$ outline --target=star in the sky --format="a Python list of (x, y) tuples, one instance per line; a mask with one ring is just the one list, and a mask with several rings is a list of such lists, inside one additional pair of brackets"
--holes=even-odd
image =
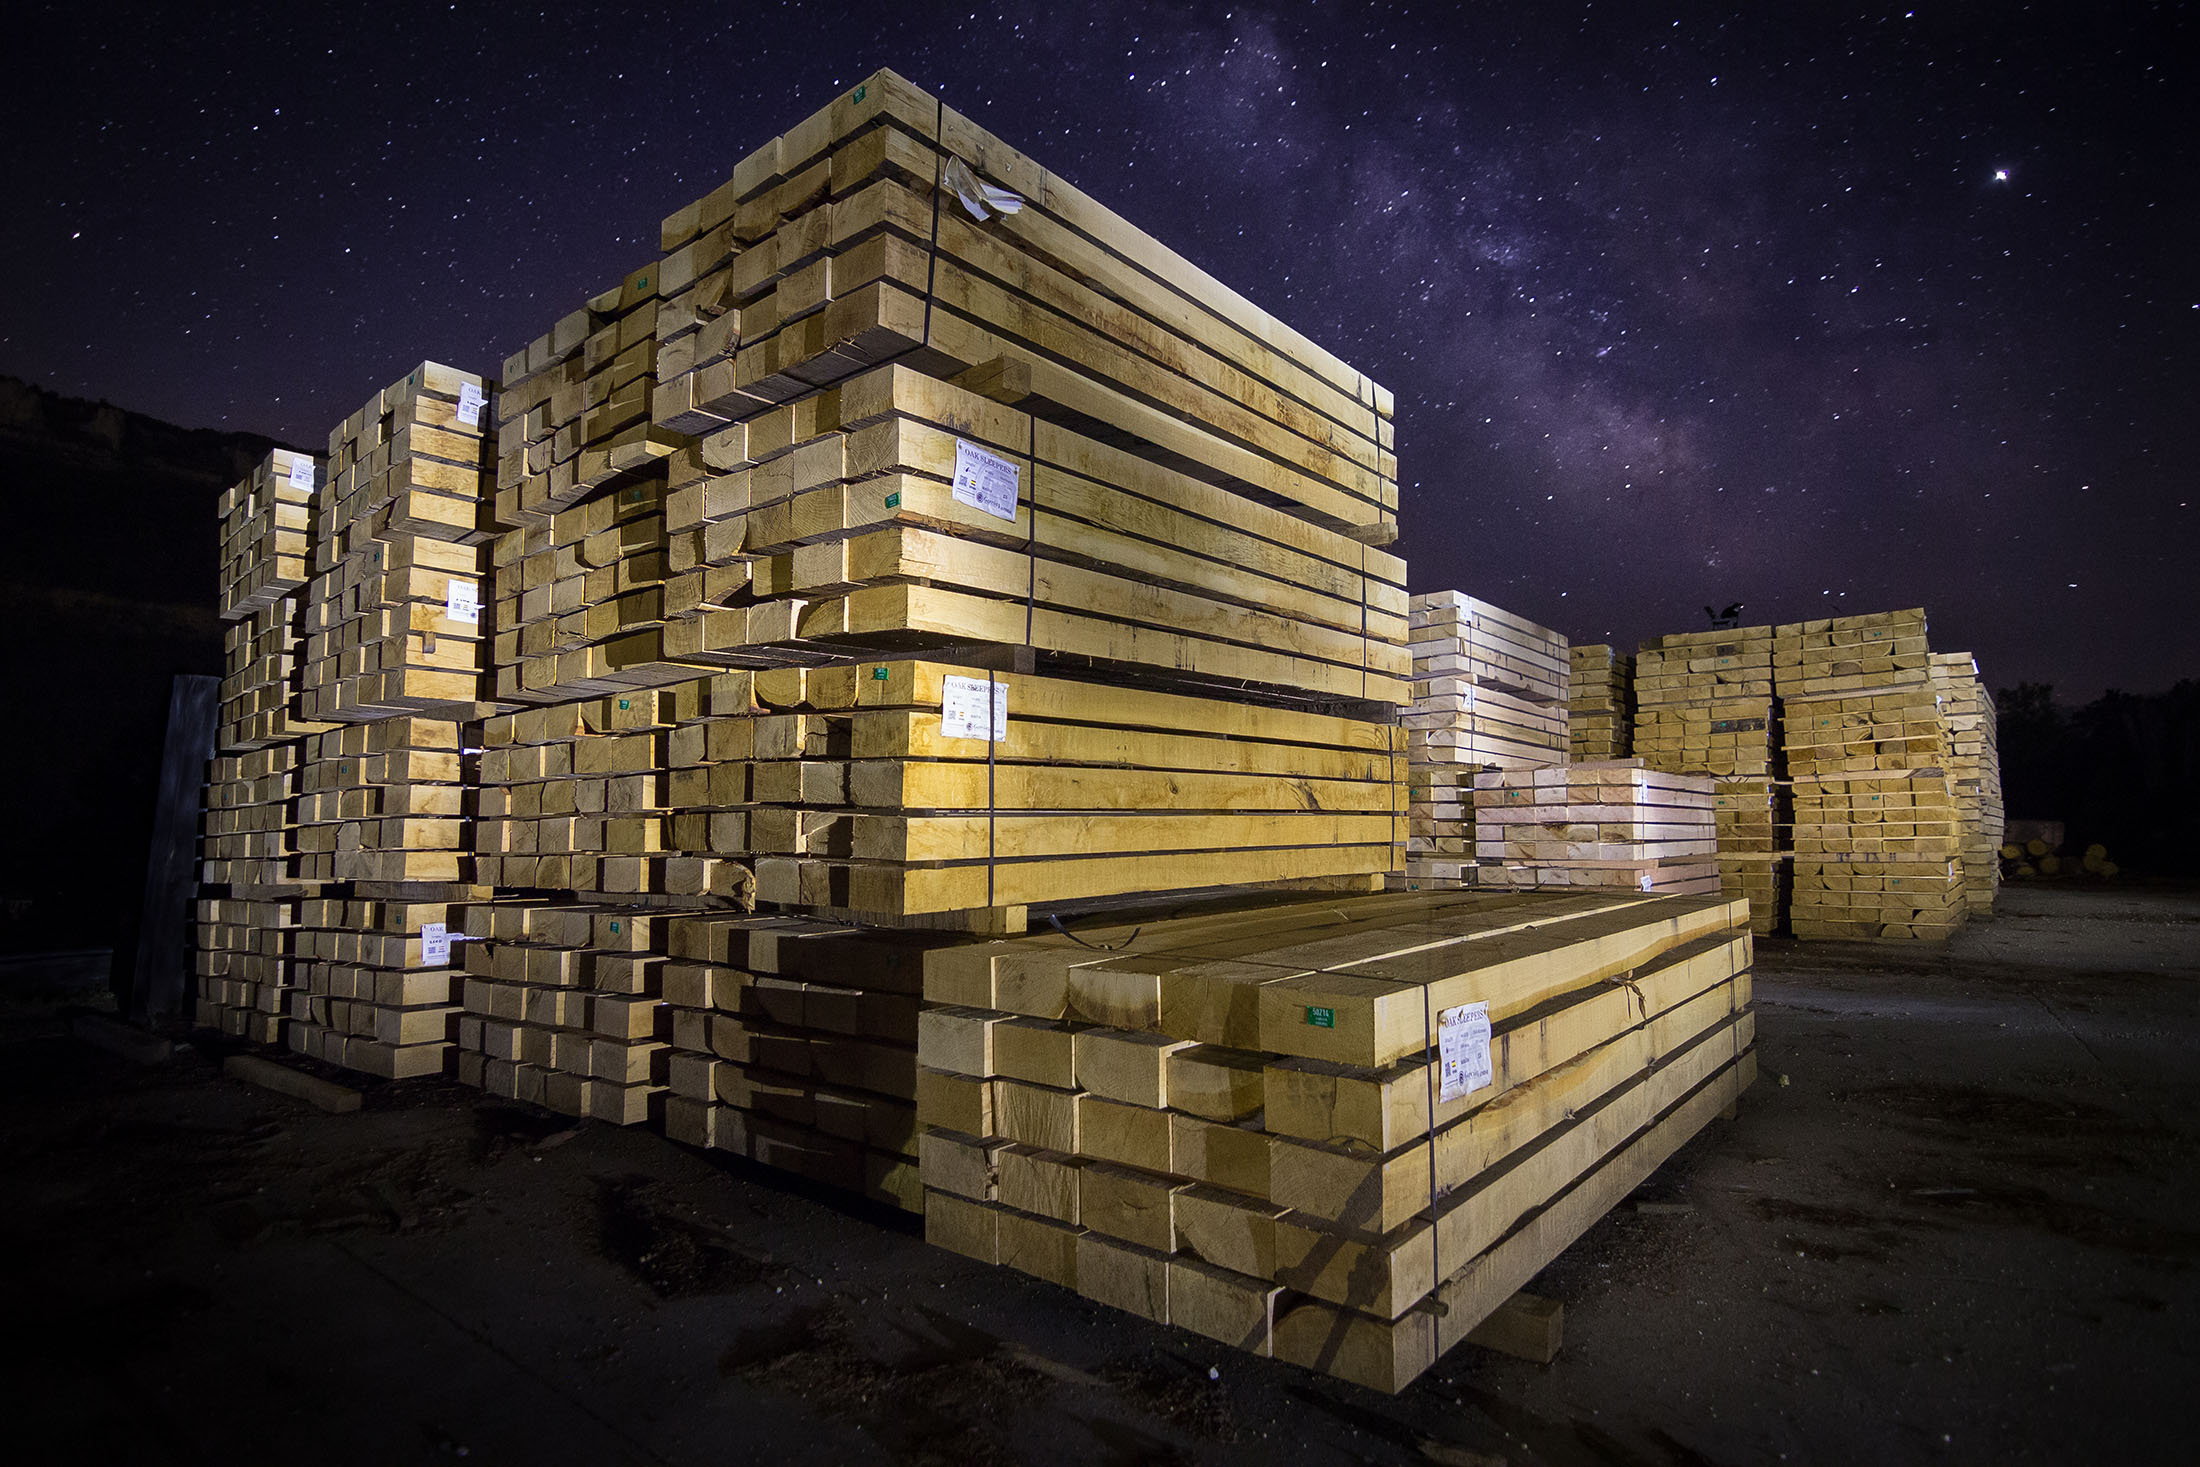
[(1999, 168), (1994, 171), (1993, 177), (1995, 182), (2002, 183), (2009, 181), (2010, 177), (2010, 171), (2006, 168)]

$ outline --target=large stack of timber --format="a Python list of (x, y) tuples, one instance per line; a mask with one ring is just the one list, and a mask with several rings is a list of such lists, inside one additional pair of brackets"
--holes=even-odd
[(1721, 891), (1713, 781), (1707, 776), (1673, 774), (1646, 768), (1639, 758), (1570, 764), (1548, 769), (1488, 772), (1475, 777), (1474, 806), (1478, 885), (1519, 888), (1612, 887), (1656, 894), (1695, 895)]
[(1775, 762), (1780, 713), (1774, 696), (1773, 627), (1762, 626), (1670, 635), (1642, 644), (1635, 662), (1633, 752), (1653, 768), (1713, 777), (1723, 886), (1727, 895), (1749, 899), (1753, 929), (1767, 934), (1782, 925), (1788, 874), (1769, 831), (1779, 817)]
[(1419, 595), (1410, 602), (1413, 702), (1405, 715), (1412, 782), (1409, 816), (1407, 880), (1419, 888), (1456, 885), (1474, 878), (1474, 779), (1483, 771), (1546, 768), (1567, 762), (1570, 656), (1565, 636), (1455, 590)]
[(1405, 757), (1396, 711), (1410, 696), (1404, 563), (1375, 546), (1395, 533), (1388, 393), (891, 74), (880, 74), (742, 162), (726, 185), (664, 221), (662, 257), (506, 359), (498, 420), (493, 665), (501, 711), (483, 721), (470, 870), (498, 898), (466, 912), (457, 1074), (496, 1092), (623, 1124), (657, 1117), (671, 1134), (913, 1206), (918, 956), (957, 933), (1022, 931), (1027, 907), (1190, 887), (1295, 882), (1369, 891), (1400, 859)]
[(455, 1024), (456, 971), (449, 946), (468, 902), (486, 894), (471, 882), (471, 758), (463, 733), (493, 695), (484, 617), (494, 382), (430, 361), (382, 390), (331, 432), (327, 473), (315, 496), (300, 707), (329, 726), (300, 740), (293, 803), (296, 868), (320, 893), (300, 903), (290, 934), (292, 983), (282, 1038), (292, 1049), (345, 1067), (392, 1078), (442, 1071)]
[(1948, 936), (1967, 915), (1961, 854), (1964, 826), (1951, 769), (1953, 750), (1943, 699), (1933, 677), (1923, 611), (1899, 611), (1783, 626), (1779, 630), (1785, 763), (1793, 786), (1793, 888), (1790, 924), (1797, 937), (1939, 939)]
[(306, 736), (330, 726), (301, 718), (298, 708), (305, 643), (303, 588), (308, 574), (312, 500), (324, 469), (313, 455), (278, 448), (221, 497), (219, 610), (226, 623), (215, 756), (208, 771), (201, 827), (196, 974), (199, 1015), (205, 1026), (260, 1042), (278, 1041), (289, 994), (300, 899), (317, 888), (298, 858), (296, 807)]
[(1635, 658), (1615, 652), (1608, 643), (1571, 646), (1568, 721), (1570, 756), (1577, 763), (1629, 758), (1632, 753)]
[(692, 443), (650, 420), (657, 370), (658, 268), (652, 262), (595, 297), (504, 363), (507, 384), (499, 396), (496, 511), (505, 529), (492, 547), (496, 693), (500, 700), (545, 703), (693, 679), (699, 669), (664, 660), (665, 584), (674, 571), (664, 518), (671, 456)]
[(1969, 653), (1932, 654), (1934, 681), (1941, 694), (1951, 737), (1951, 775), (1955, 781), (1963, 833), (1962, 859), (1966, 905), (1972, 917), (1991, 915), (2000, 880), (2005, 824), (1998, 751), (1998, 728), (1995, 706), (1979, 675), (1974, 657)]
[(1017, 388), (1040, 418), (1119, 434), (1136, 454), (1356, 536), (1394, 533), (1398, 500), (1389, 393), (966, 118), (893, 73), (880, 71), (739, 162), (725, 183), (663, 222), (662, 316), (671, 348), (661, 374), (659, 420), (708, 439), (716, 423), (742, 424), (772, 405), (795, 402), (891, 357), (939, 377), (1007, 359), (1029, 370)]
[(935, 949), (925, 956), (917, 1103), (928, 1238), (978, 1259), (1014, 1267), (1120, 1309), (1386, 1391), (1405, 1387), (1726, 1105), (1754, 1077), (1748, 934), (1741, 906), (1719, 897), (1402, 892), (1316, 906), (1300, 904)]

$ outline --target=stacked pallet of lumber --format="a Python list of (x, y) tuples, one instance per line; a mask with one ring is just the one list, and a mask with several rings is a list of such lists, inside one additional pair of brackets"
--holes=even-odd
[(1994, 704), (1979, 675), (1974, 657), (1969, 653), (1932, 654), (1934, 682), (1940, 693), (1951, 736), (1950, 775), (1954, 779), (1964, 832), (1962, 854), (1966, 903), (1971, 916), (1990, 916), (2001, 876), (2001, 854), (2005, 825), (1998, 750), (1998, 726)]
[(1781, 697), (1810, 697), (1894, 686), (1909, 686), (1929, 679), (1931, 661), (1925, 612), (1921, 608), (1785, 624), (1775, 628), (1773, 655), (1775, 684)]
[(374, 396), (331, 432), (327, 475), (315, 501), (311, 580), (306, 599), (307, 660), (302, 673), (301, 711), (320, 721), (362, 722), (416, 711), (470, 718), (492, 689), (481, 611), (488, 568), (485, 541), (493, 382), (431, 361)]
[(1632, 752), (1635, 658), (1616, 652), (1609, 644), (1589, 644), (1570, 647), (1570, 692), (1568, 702), (1569, 754), (1574, 761), (1585, 762), (1627, 758)]
[(1405, 715), (1412, 780), (1407, 871), (1409, 881), (1424, 888), (1472, 880), (1474, 863), (1474, 779), (1482, 771), (1543, 768), (1563, 764), (1568, 758), (1570, 655), (1564, 636), (1455, 590), (1415, 596), (1409, 606), (1414, 698)]
[(983, 381), (985, 393), (900, 366), (879, 368), (706, 437), (694, 454), (675, 458), (676, 485), (666, 520), (685, 571), (669, 591), (668, 656), (733, 666), (843, 658), (879, 650), (995, 643), (1112, 667), (1154, 685), (1260, 687), (1281, 695), (1401, 703), (1408, 696), (1404, 567), (1395, 557), (1247, 496), (1151, 463), (1121, 445), (1056, 425), (998, 397), (1027, 402), (1028, 371), (1010, 362)]
[(1713, 785), (1708, 776), (1678, 775), (1646, 768), (1639, 758), (1576, 763), (1549, 769), (1486, 772), (1475, 777), (1474, 806), (1478, 885), (1517, 888), (1613, 887), (1655, 894), (1696, 895), (1721, 891)]
[(669, 919), (662, 991), (671, 1016), (665, 1065), (664, 1128), (676, 1141), (721, 1150), (915, 1212), (923, 1207), (916, 1161), (917, 1035), (925, 948), (955, 939), (938, 934), (884, 932), (796, 917), (687, 914)]
[(1037, 414), (1062, 422), (1117, 424), (1134, 452), (1261, 501), (1290, 505), (1301, 518), (1380, 539), (1395, 535), (1397, 489), (1389, 393), (944, 104), (890, 72), (878, 72), (740, 162), (723, 185), (666, 218), (661, 233), (662, 330), (675, 345), (661, 371), (659, 421), (710, 437), (717, 424), (738, 424), (894, 357), (938, 377), (1008, 358), (1027, 367)]
[(1949, 767), (1953, 748), (1939, 695), (1922, 668), (1898, 674), (1913, 680), (1903, 685), (1789, 698), (1784, 701), (1783, 736), (1793, 798), (1793, 883), (1791, 925), (1796, 937), (1942, 939), (1960, 925), (1966, 913), (1961, 859), (1962, 823)]
[(313, 496), (325, 470), (316, 456), (281, 447), (271, 451), (245, 479), (225, 490), (219, 501), (221, 575), (219, 609), (222, 618), (233, 621), (291, 595), (307, 581)]
[(345, 726), (306, 739), (295, 801), (297, 866), (300, 877), (318, 882), (451, 883), (471, 881), (466, 800), (469, 777), (457, 722), (410, 716)]
[(469, 907), (464, 916), (463, 984), (454, 997), (463, 1010), (456, 1027), (458, 1079), (505, 1097), (542, 1105), (564, 1114), (626, 1125), (647, 1121), (662, 1092), (671, 1021), (663, 999), (663, 927), (673, 914), (627, 903), (558, 898), (486, 902)]
[(475, 842), (481, 879), (502, 887), (588, 892), (726, 896), (877, 920), (1006, 908), (1156, 889), (1343, 877), (1388, 870), (1399, 831), (1402, 760), (1397, 729), (1385, 724), (1211, 698), (904, 660), (724, 673), (705, 682), (495, 717), (484, 724), (483, 807)]
[(504, 363), (507, 384), (499, 395), (496, 505), (499, 521), (509, 527), (491, 549), (497, 698), (544, 704), (695, 678), (703, 669), (663, 661), (664, 587), (671, 570), (664, 521), (668, 458), (693, 443), (650, 420), (657, 370), (659, 303), (653, 263), (591, 300)]
[(1783, 925), (1788, 874), (1769, 827), (1779, 795), (1774, 779), (1779, 713), (1773, 679), (1773, 627), (1750, 627), (1671, 635), (1643, 644), (1635, 661), (1633, 752), (1654, 769), (1713, 776), (1720, 834), (1720, 871), (1725, 894), (1750, 900), (1752, 929), (1767, 934)]
[(1724, 778), (1771, 778), (1777, 719), (1773, 698), (1773, 628), (1766, 626), (1669, 635), (1642, 644), (1635, 662), (1636, 719), (1633, 750), (1652, 767)]
[(284, 1041), (292, 1050), (345, 1068), (392, 1079), (444, 1073), (456, 1022), (458, 971), (451, 961), (451, 934), (458, 930), (465, 908), (448, 902), (372, 894), (371, 888), (358, 888), (350, 897), (320, 896), (302, 901), (294, 944)]
[(1713, 897), (1402, 892), (1338, 902), (1248, 908), (1088, 931), (937, 948), (926, 955), (917, 1101), (928, 1239), (984, 1261), (1009, 1265), (1120, 1309), (1386, 1391), (1402, 1389), (1736, 1096), (1754, 1074), (1748, 935), (1741, 906)]
[(200, 827), (199, 874), (202, 891), (196, 910), (195, 973), (199, 1021), (205, 1026), (264, 1043), (278, 1038), (290, 982), (289, 962), (300, 897), (315, 889), (299, 868), (294, 801), (304, 760), (304, 736), (331, 726), (302, 719), (297, 708), (304, 647), (302, 587), (307, 576), (312, 497), (323, 473), (314, 456), (277, 448), (221, 497), (219, 608), (226, 625), (215, 756), (208, 768)]
[(1713, 784), (1715, 821), (1721, 889), (1727, 896), (1749, 900), (1753, 932), (1772, 934), (1784, 919), (1789, 903), (1788, 835), (1785, 811), (1788, 787), (1784, 782), (1758, 778), (1714, 780)]
[(256, 896), (204, 893), (194, 903), (196, 1021), (199, 1026), (258, 1043), (279, 1043), (293, 979), (292, 964), (301, 903), (297, 897), (286, 894)]
[(651, 422), (651, 401), (657, 386), (660, 302), (654, 261), (597, 295), (505, 361), (497, 409), (495, 519), (504, 526), (539, 525), (630, 472), (646, 468), (687, 441)]

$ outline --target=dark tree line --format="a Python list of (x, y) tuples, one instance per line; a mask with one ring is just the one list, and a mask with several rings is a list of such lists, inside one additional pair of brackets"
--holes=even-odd
[(2186, 679), (2161, 694), (2136, 695), (2115, 691), (2072, 710), (2055, 702), (2051, 685), (2025, 683), (1995, 693), (2006, 810), (2010, 819), (2062, 819), (2066, 825), (2065, 853), (2076, 854), (2097, 841), (2126, 872), (2140, 876), (2200, 873), (2200, 840), (2194, 833), (2194, 815), (2200, 807), (2200, 681)]

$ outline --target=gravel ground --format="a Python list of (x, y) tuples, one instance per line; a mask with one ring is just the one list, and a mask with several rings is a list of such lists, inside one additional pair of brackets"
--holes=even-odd
[(2200, 895), (2187, 890), (2024, 887), (1943, 951), (1766, 942), (1758, 953), (1760, 1084), (1536, 1281), (1567, 1308), (1565, 1350), (1547, 1367), (1463, 1347), (1392, 1399), (1098, 1309), (1060, 1290), (925, 1248), (913, 1224), (639, 1132), (568, 1121), (435, 1081), (377, 1085), (359, 1113), (336, 1117), (226, 1079), (203, 1045), (143, 1068), (71, 1039), (50, 998), (0, 1006), (0, 1150), (15, 1177), (0, 1215), (0, 1309), (22, 1343), (0, 1390), (25, 1462), (311, 1463), (1274, 1462), (1681, 1464), (1746, 1462), (2190, 1460), (2171, 1424), (2177, 1382), (2200, 1378), (2200, 1065)]

